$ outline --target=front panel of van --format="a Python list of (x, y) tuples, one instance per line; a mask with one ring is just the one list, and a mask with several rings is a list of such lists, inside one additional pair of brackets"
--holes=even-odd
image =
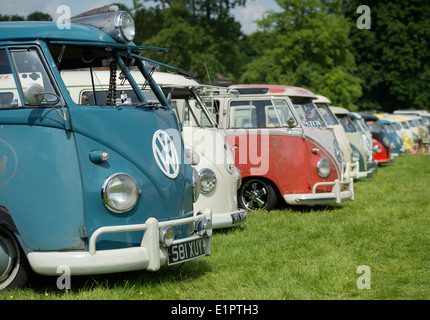
[[(342, 179), (343, 171), (341, 158), (339, 154), (339, 159), (335, 158), (337, 153), (340, 152), (340, 148), (336, 144), (336, 140), (333, 131), (328, 128), (320, 128), (316, 127), (314, 128), (306, 127), (305, 129), (306, 148), (306, 152), (309, 159), (309, 173), (311, 186), (323, 181), (333, 181), (336, 179)], [(318, 174), (317, 168), (318, 162), (322, 159), (328, 159), (331, 168), (330, 173), (327, 177), (323, 178)], [(319, 186), (316, 192), (330, 192), (332, 188), (331, 186)]]
[(266, 177), (275, 183), (281, 192), (286, 193), (292, 193), (309, 192), (310, 188), (310, 184), (308, 172), (308, 159), (306, 146), (300, 134), (295, 132), (290, 132), (286, 129), (272, 129), (268, 130), (262, 129), (230, 129), (226, 131), (228, 139), (229, 145), (233, 147), (233, 154), (236, 165), (241, 172), (243, 178), (251, 176), (262, 176)]
[[(168, 177), (163, 171), (163, 164), (159, 165), (156, 160), (154, 154), (161, 148), (153, 138), (160, 129), (169, 135), (174, 144), (175, 151), (180, 159), (183, 148), (180, 132), (173, 129), (176, 125), (171, 111), (146, 109), (126, 108), (122, 110), (114, 108), (106, 108), (94, 106), (88, 107), (79, 106), (70, 111), (82, 173), (83, 187), (85, 197), (86, 229), (88, 238), (97, 228), (107, 225), (122, 225), (144, 223), (149, 217), (153, 217), (160, 221), (182, 218), (192, 216), (192, 192), (191, 171), (181, 160), (175, 177)], [(131, 210), (125, 213), (115, 213), (105, 207), (101, 194), (102, 185), (109, 176), (119, 172), (126, 173), (135, 179), (141, 192), (136, 206)], [(126, 235), (113, 234), (105, 235), (99, 240), (100, 244), (97, 248), (115, 248), (140, 245), (143, 231), (139, 232), (131, 232)], [(90, 153), (95, 149), (109, 154), (109, 159), (99, 164), (91, 162)], [(176, 233), (179, 238), (189, 234), (193, 230), (179, 229)], [(183, 209), (178, 213), (178, 207)], [(183, 196), (173, 196), (179, 194)]]

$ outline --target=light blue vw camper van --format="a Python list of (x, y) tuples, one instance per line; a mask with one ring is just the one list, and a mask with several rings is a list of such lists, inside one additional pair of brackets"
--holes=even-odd
[[(157, 271), (161, 266), (179, 263), (211, 254), (211, 209), (206, 208), (194, 216), (193, 204), (200, 192), (199, 176), (186, 159), (179, 125), (172, 109), (145, 66), (139, 53), (142, 48), (133, 44), (134, 24), (130, 15), (114, 6), (107, 6), (72, 18), (70, 28), (59, 29), (55, 22), (0, 22), (0, 289), (19, 287), (25, 283), (30, 270), (43, 275), (58, 275), (59, 267), (68, 266), (71, 275), (83, 275), (142, 270)], [(90, 90), (85, 101), (74, 101), (68, 91), (68, 84), (61, 76), (62, 70), (86, 70), (91, 77), (94, 70), (109, 70), (113, 74), (106, 97), (97, 96)], [(117, 69), (121, 71), (121, 82), (129, 84), (137, 98), (137, 104), (118, 104), (115, 95)], [(151, 99), (144, 95), (129, 72), (131, 68), (137, 69), (143, 74), (151, 91)]]

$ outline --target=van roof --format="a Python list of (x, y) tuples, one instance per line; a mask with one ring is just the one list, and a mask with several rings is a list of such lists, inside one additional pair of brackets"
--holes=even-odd
[(407, 121), (413, 120), (417, 120), (422, 119), (422, 117), (417, 115), (409, 114), (396, 114), (394, 115), (402, 118), (406, 120)]
[(406, 120), (401, 116), (403, 115), (393, 114), (389, 114), (385, 117), (388, 118), (396, 120), (394, 121), (402, 122), (406, 122)]
[(347, 109), (342, 107), (333, 106), (331, 106), (329, 107), (331, 111), (335, 114), (348, 114), (351, 112)]
[(196, 80), (188, 78), (182, 75), (178, 74), (173, 74), (166, 72), (162, 72), (156, 71), (152, 75), (156, 83), (160, 85), (167, 86), (171, 85), (172, 86), (199, 86), (199, 84)]
[[(237, 84), (229, 86), (229, 88), (240, 89), (264, 89), (268, 90), (264, 92), (259, 92), (259, 94), (280, 95), (292, 97), (309, 97), (313, 99), (317, 99), (317, 97), (314, 93), (309, 90), (303, 88), (291, 86), (279, 85), (255, 84)], [(249, 95), (254, 93), (250, 90)], [(242, 91), (241, 94), (248, 94)]]
[(384, 117), (383, 117), (379, 119), (382, 123), (392, 123), (397, 121), (392, 118)]
[(330, 105), (332, 103), (331, 100), (324, 96), (320, 95), (316, 95), (317, 97), (317, 99), (313, 102), (316, 103), (326, 103)]
[(74, 23), (70, 23), (70, 28), (59, 29), (56, 22), (48, 21), (11, 21), (9, 22), (0, 22), (0, 41), (35, 40), (35, 39), (68, 41), (91, 42), (104, 42), (108, 44), (118, 44), (115, 40), (111, 38), (108, 34), (97, 28), (92, 26)]
[(361, 113), (360, 111), (360, 114), (364, 120), (369, 121), (375, 121), (379, 120), (379, 118), (372, 114), (365, 113)]
[(348, 113), (349, 116), (354, 119), (363, 119), (363, 118), (359, 113), (355, 112), (352, 112)]

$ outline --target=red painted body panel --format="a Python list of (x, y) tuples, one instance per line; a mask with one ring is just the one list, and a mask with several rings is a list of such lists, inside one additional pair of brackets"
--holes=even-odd
[(378, 139), (373, 139), (374, 146), (375, 145), (376, 145), (380, 146), (382, 150), (380, 153), (376, 152), (374, 154), (374, 160), (378, 162), (379, 163), (385, 163), (390, 162), (392, 161), (391, 156), (391, 147), (390, 145), (388, 150), (387, 150), (382, 143), (377, 140)]
[[(234, 147), (232, 152), (235, 164), (241, 172), (243, 178), (254, 176), (264, 177), (274, 182), (282, 194), (303, 193), (308, 193), (312, 192), (312, 187), (315, 183), (322, 182), (333, 181), (340, 178), (336, 169), (336, 165), (320, 145), (312, 141), (306, 136), (304, 140), (302, 135), (294, 134), (287, 134), (287, 129), (268, 130), (266, 129), (247, 129), (245, 135), (243, 131), (235, 130), (227, 130), (227, 136), (229, 145)], [(326, 179), (320, 178), (316, 170), (316, 165), (321, 158), (325, 158), (330, 161), (332, 171)], [(322, 186), (317, 188), (317, 192), (331, 192), (332, 186)], [(311, 152), (312, 148), (317, 148), (321, 151), (317, 154)]]

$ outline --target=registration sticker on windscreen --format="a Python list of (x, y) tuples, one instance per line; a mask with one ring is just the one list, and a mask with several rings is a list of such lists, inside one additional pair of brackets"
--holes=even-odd
[(200, 238), (195, 240), (187, 242), (175, 244), (168, 248), (168, 264), (171, 265), (194, 259), (205, 255), (205, 251), (203, 243), (203, 240)]

